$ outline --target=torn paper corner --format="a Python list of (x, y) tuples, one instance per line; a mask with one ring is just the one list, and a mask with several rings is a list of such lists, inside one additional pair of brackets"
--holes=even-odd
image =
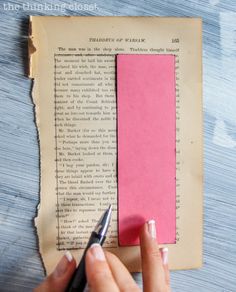
[(30, 78), (34, 78), (35, 58), (36, 47), (34, 39), (32, 24), (32, 18), (30, 15), (29, 28), (28, 45), (28, 77)]

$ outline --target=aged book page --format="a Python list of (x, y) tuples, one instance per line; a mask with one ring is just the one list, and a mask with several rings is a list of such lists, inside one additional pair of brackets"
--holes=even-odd
[(202, 265), (202, 109), (201, 20), (185, 18), (133, 17), (47, 17), (33, 16), (30, 20), (30, 40), (29, 44), (30, 60), (30, 77), (34, 79), (33, 93), (40, 144), (40, 159), (41, 173), (40, 202), (38, 210), (38, 216), (35, 221), (39, 238), (39, 247), (47, 273), (52, 271), (65, 249), (70, 249), (77, 260), (80, 258), (90, 233), (104, 209), (111, 203), (113, 207), (113, 214), (111, 226), (105, 246), (119, 257), (130, 271), (141, 271), (139, 246), (119, 247), (117, 235), (117, 211), (116, 102), (115, 69), (115, 56), (120, 53), (151, 54), (176, 54), (176, 206), (177, 242), (169, 245), (169, 260), (171, 269), (182, 269), (197, 268)]

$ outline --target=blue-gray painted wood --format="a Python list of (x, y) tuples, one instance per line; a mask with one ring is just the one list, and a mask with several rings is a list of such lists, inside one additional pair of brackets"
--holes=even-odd
[[(33, 103), (30, 96), (31, 82), (25, 76), (27, 57), (27, 42), (28, 14), (39, 15), (149, 15), (170, 16), (199, 16), (203, 18), (204, 111), (204, 169), (205, 173), (204, 196), (204, 268), (197, 270), (172, 272), (171, 276), (173, 291), (186, 292), (210, 292), (236, 292), (236, 157), (236, 25), (236, 0), (176, 0), (156, 1), (152, 0), (142, 1), (129, 0), (115, 1), (108, 0), (96, 2), (98, 8), (93, 11), (75, 11), (66, 9), (61, 11), (37, 10), (37, 6), (31, 11), (24, 11), (22, 4), (50, 4), (50, 1), (0, 1), (0, 6), (0, 291), (31, 291), (36, 284), (43, 279), (43, 270), (38, 252), (37, 241), (33, 222), (39, 198), (39, 157), (37, 135), (34, 119)], [(66, 4), (79, 2), (55, 0), (54, 4)], [(19, 10), (5, 10), (11, 5), (18, 5)], [(140, 282), (140, 275), (135, 275)]]

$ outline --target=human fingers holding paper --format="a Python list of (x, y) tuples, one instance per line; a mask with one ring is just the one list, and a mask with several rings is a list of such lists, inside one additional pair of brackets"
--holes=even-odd
[[(121, 291), (128, 292), (136, 292), (141, 291), (126, 268), (115, 255), (108, 252), (104, 252), (102, 248), (99, 244), (94, 244), (87, 250), (86, 257), (86, 273), (89, 289), (90, 292), (117, 292)], [(156, 228), (154, 220), (149, 220), (142, 228), (140, 234), (140, 242), (142, 262), (143, 280), (144, 292), (170, 292), (170, 285), (168, 263), (168, 250), (164, 249), (160, 250), (156, 238)], [(75, 268), (75, 262), (68, 252), (62, 259), (52, 274), (39, 286), (34, 290), (38, 292), (65, 291), (66, 287), (69, 282)]]
[[(88, 252), (86, 258), (86, 270), (89, 287), (91, 292), (121, 291), (128, 292), (135, 292), (140, 290), (128, 271), (116, 256), (108, 252), (104, 254), (100, 246), (94, 246)], [(140, 241), (142, 262), (143, 280), (144, 292), (170, 292), (170, 282), (168, 264), (168, 249), (164, 248), (160, 250), (156, 238), (156, 229), (154, 220), (149, 220), (142, 228), (140, 234)]]
[(120, 261), (116, 256), (108, 252), (104, 253), (102, 247), (99, 245), (95, 244), (87, 251), (86, 258), (86, 272), (89, 289), (89, 291), (94, 292), (115, 292), (124, 291), (136, 292), (141, 291), (124, 265)]

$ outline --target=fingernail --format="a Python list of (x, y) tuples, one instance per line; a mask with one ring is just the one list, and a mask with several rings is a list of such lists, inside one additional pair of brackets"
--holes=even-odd
[(71, 262), (73, 259), (73, 257), (70, 251), (66, 251), (64, 255), (65, 255), (68, 261)]
[(91, 252), (95, 259), (101, 261), (105, 261), (105, 256), (102, 248), (100, 244), (96, 243), (95, 243), (93, 244), (92, 244), (90, 248)]
[(56, 277), (60, 277), (67, 271), (67, 267), (68, 268), (70, 263), (73, 259), (73, 258), (70, 252), (68, 251), (66, 251), (64, 255), (60, 261), (57, 265), (55, 271), (54, 269), (53, 275)]
[(146, 223), (148, 223), (148, 231), (150, 235), (153, 239), (156, 239), (156, 227), (155, 220), (150, 220)]
[(166, 247), (164, 248), (162, 248), (162, 256), (163, 264), (166, 265), (168, 264), (168, 248)]

